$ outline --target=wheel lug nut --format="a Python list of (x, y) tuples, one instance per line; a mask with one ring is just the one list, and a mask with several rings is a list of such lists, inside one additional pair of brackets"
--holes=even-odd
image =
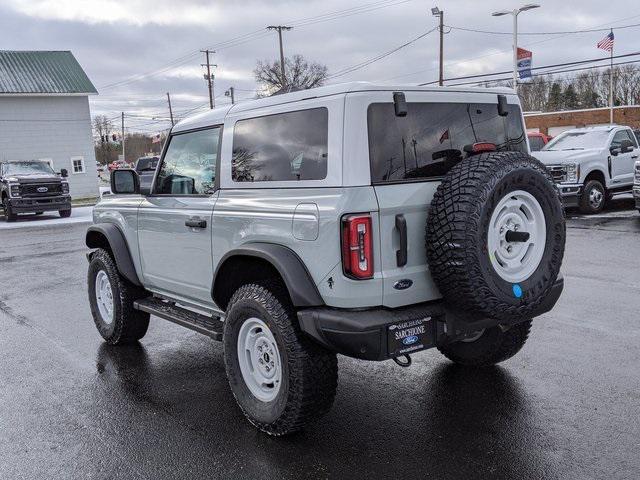
[(507, 250), (510, 254), (512, 251), (512, 246), (510, 245), (508, 247), (507, 245)]

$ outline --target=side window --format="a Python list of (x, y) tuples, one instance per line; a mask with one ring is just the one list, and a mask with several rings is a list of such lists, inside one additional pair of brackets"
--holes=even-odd
[(626, 133), (634, 148), (638, 148), (638, 145), (637, 140), (635, 136), (631, 130), (625, 130)]
[(620, 148), (622, 140), (629, 140), (630, 138), (625, 130), (620, 130), (615, 133), (615, 134), (612, 140), (611, 145), (612, 148)]
[(165, 195), (186, 195), (209, 194), (213, 193), (216, 173), (216, 164), (220, 132), (220, 127), (186, 133), (176, 134), (171, 136), (161, 167), (157, 175), (154, 193)]
[(232, 179), (237, 182), (320, 180), (327, 176), (328, 128), (328, 111), (325, 107), (241, 120), (235, 124), (233, 140)]

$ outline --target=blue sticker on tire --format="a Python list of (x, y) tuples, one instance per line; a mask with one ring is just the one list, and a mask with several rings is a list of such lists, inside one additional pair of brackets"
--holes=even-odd
[(513, 293), (516, 298), (521, 298), (523, 294), (523, 292), (521, 286), (518, 284), (514, 284), (512, 288)]

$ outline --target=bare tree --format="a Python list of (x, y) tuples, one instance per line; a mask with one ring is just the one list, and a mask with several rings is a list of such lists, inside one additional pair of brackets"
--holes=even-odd
[(545, 109), (547, 102), (549, 91), (551, 76), (539, 77), (533, 77), (529, 82), (521, 84), (519, 88), (519, 93), (524, 111), (541, 111)]
[(615, 97), (617, 104), (624, 105), (630, 105), (638, 103), (640, 95), (640, 69), (638, 66), (629, 64), (614, 68)]
[(280, 91), (289, 91), (312, 88), (323, 85), (328, 75), (328, 70), (326, 66), (318, 63), (306, 61), (302, 55), (295, 55), (291, 58), (285, 58), (285, 79), (282, 78), (280, 62), (258, 61), (254, 71), (255, 79), (262, 88), (266, 95), (270, 95)]

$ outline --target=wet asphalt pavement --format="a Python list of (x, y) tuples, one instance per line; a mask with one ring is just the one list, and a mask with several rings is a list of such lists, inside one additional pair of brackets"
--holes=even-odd
[(404, 370), (392, 362), (370, 363), (339, 357), (339, 389), (332, 412), (304, 432), (284, 439), (271, 439), (253, 429), (243, 418), (226, 383), (220, 343), (155, 318), (145, 338), (135, 347), (110, 347), (102, 343), (91, 318), (86, 297), (85, 223), (38, 226), (0, 231), (0, 479), (69, 478), (271, 478), (278, 478), (591, 479), (640, 478), (640, 214), (625, 200), (613, 212), (590, 218), (569, 214), (567, 251), (564, 264), (565, 292), (554, 310), (535, 321), (529, 342), (518, 355), (500, 366), (476, 371), (453, 366), (434, 349), (415, 355), (413, 367)]

